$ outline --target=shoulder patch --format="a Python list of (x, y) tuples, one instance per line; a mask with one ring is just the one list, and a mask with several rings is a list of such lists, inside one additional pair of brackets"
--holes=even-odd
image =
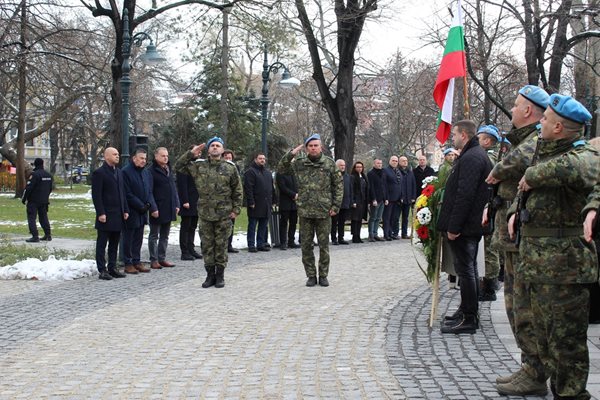
[(582, 139), (577, 141), (576, 141), (571, 145), (574, 147), (584, 146), (586, 144), (586, 140)]
[(208, 161), (205, 159), (200, 159), (202, 158), (198, 159), (192, 160), (197, 163), (200, 162), (204, 162)]
[(234, 166), (235, 166), (235, 163), (233, 161), (229, 160), (223, 160), (230, 164)]

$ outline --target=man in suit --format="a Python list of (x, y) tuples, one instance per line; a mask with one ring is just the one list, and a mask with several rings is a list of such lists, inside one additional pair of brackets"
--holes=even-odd
[(168, 149), (159, 146), (154, 153), (154, 160), (153, 164), (150, 168), (153, 182), (153, 194), (158, 210), (158, 216), (150, 216), (150, 232), (148, 240), (148, 244), (151, 264), (151, 269), (160, 269), (164, 267), (170, 268), (176, 265), (166, 260), (166, 254), (171, 224), (172, 221), (175, 221), (179, 212), (179, 199), (174, 178), (174, 175), (169, 163)]
[[(127, 276), (118, 270), (116, 264), (118, 247), (121, 231), (129, 215), (129, 209), (126, 199), (123, 174), (117, 166), (119, 162), (119, 153), (116, 148), (109, 147), (104, 150), (104, 162), (102, 166), (94, 171), (92, 175), (92, 198), (96, 213), (95, 227), (97, 231), (96, 252), (96, 260), (100, 280), (109, 280)], [(108, 266), (106, 262), (106, 247), (108, 241)]]
[(124, 263), (125, 265), (124, 272), (130, 274), (136, 274), (139, 272), (147, 273), (151, 270), (141, 263), (141, 248), (143, 241), (144, 226), (148, 223), (148, 211), (155, 217), (158, 216), (157, 207), (152, 192), (152, 178), (149, 171), (145, 168), (147, 160), (147, 154), (146, 150), (142, 148), (138, 148), (133, 155), (129, 164), (123, 168), (123, 175), (127, 201), (130, 212), (129, 218), (125, 222), (123, 245)]
[(253, 162), (244, 175), (244, 190), (247, 201), (248, 224), (247, 235), (248, 252), (266, 251), (270, 251), (271, 248), (268, 242), (268, 222), (273, 202), (273, 178), (270, 170), (266, 168), (266, 157), (263, 153), (258, 153)]
[(402, 194), (402, 188), (401, 184), (402, 180), (402, 175), (398, 166), (399, 160), (397, 156), (391, 156), (389, 162), (389, 166), (383, 170), (383, 174), (386, 184), (388, 204), (384, 206), (383, 217), (383, 227), (385, 240), (390, 241), (393, 239), (399, 239), (398, 233), (399, 231), (399, 222), (401, 207), (400, 203)]

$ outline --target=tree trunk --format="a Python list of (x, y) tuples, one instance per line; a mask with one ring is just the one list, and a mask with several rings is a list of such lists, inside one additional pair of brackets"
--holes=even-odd
[(540, 50), (539, 43), (537, 39), (538, 31), (537, 33), (534, 24), (534, 11), (532, 7), (531, 0), (523, 0), (524, 16), (524, 23), (523, 25), (525, 37), (525, 58), (527, 70), (528, 82), (529, 84), (537, 86), (540, 80), (540, 74), (538, 61), (540, 57)]
[(21, 197), (23, 193), (26, 184), (25, 151), (25, 137), (26, 121), (27, 99), (27, 44), (27, 5), (26, 0), (22, 0), (21, 4), (20, 33), (21, 47), (18, 70), (19, 91), (18, 100), (19, 105), (18, 120), (18, 127), (16, 153), (16, 178), (15, 197)]
[(228, 70), (229, 62), (229, 16), (230, 8), (225, 8), (222, 13), (222, 42), (220, 66), (221, 69), (220, 106), (221, 135), (226, 144), (227, 143), (228, 129), (228, 104), (229, 68)]
[(567, 54), (568, 50), (567, 32), (569, 25), (569, 16), (572, 5), (572, 0), (564, 0), (556, 12), (558, 21), (550, 63), (548, 81), (548, 90), (553, 93), (558, 92), (560, 88), (562, 68), (563, 62)]

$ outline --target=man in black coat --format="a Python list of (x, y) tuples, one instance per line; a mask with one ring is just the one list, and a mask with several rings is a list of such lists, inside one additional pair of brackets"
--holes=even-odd
[(379, 241), (383, 241), (384, 239), (378, 236), (378, 228), (383, 214), (384, 208), (388, 203), (386, 182), (383, 173), (383, 164), (381, 159), (374, 159), (373, 168), (368, 172), (367, 177), (369, 183), (368, 187), (369, 193), (368, 197), (369, 205), (369, 218), (368, 222), (369, 242)]
[(198, 225), (198, 203), (199, 195), (194, 180), (188, 173), (177, 172), (177, 189), (181, 206), (180, 213), (181, 221), (179, 238), (181, 254), (181, 260), (185, 260), (189, 261), (202, 258), (202, 255), (195, 250), (194, 243), (196, 233), (196, 229)]
[(144, 228), (148, 221), (148, 212), (155, 217), (158, 216), (157, 207), (152, 192), (152, 178), (149, 171), (145, 168), (147, 160), (147, 154), (146, 150), (142, 148), (138, 148), (133, 155), (129, 164), (122, 169), (127, 202), (130, 212), (129, 217), (125, 222), (125, 227), (123, 233), (123, 252), (125, 268), (124, 272), (130, 274), (136, 274), (139, 272), (147, 273), (151, 270), (141, 263), (141, 249), (143, 241)]
[(399, 168), (398, 167), (399, 160), (397, 156), (390, 156), (389, 165), (383, 171), (384, 178), (386, 182), (388, 204), (385, 206), (383, 214), (383, 228), (385, 240), (390, 241), (393, 239), (399, 239), (399, 222), (401, 207), (401, 202), (402, 188), (401, 184), (402, 180), (402, 176)]
[(172, 221), (176, 221), (177, 215), (180, 209), (180, 203), (174, 178), (174, 174), (169, 163), (168, 149), (159, 146), (154, 153), (154, 161), (150, 169), (153, 182), (153, 194), (158, 210), (158, 216), (150, 216), (150, 231), (148, 241), (149, 252), (152, 269), (159, 269), (163, 267), (174, 267), (174, 264), (166, 260), (166, 254), (171, 224)]
[(263, 153), (258, 153), (249, 169), (244, 173), (244, 192), (247, 203), (248, 221), (247, 237), (248, 249), (249, 252), (264, 251), (270, 251), (270, 246), (268, 242), (268, 221), (273, 203), (273, 179), (271, 171), (266, 168), (266, 157)]
[[(119, 153), (115, 148), (109, 147), (104, 150), (104, 162), (102, 166), (94, 171), (92, 175), (92, 198), (96, 213), (95, 229), (97, 229), (96, 258), (97, 267), (100, 274), (99, 279), (108, 280), (127, 276), (118, 270), (116, 265), (118, 248), (121, 232), (129, 215), (129, 208), (127, 203), (122, 172), (117, 166), (119, 162)], [(108, 241), (108, 266), (106, 262), (106, 247)]]
[[(401, 177), (401, 190), (400, 207), (401, 227), (402, 239), (409, 239), (408, 232), (408, 224), (410, 211), (414, 204), (418, 195), (415, 189), (415, 177), (412, 170), (409, 167), (408, 157), (402, 155), (399, 159), (399, 169)], [(393, 235), (397, 237), (399, 230), (397, 222), (393, 227)]]
[(455, 162), (446, 183), (444, 197), (437, 225), (438, 230), (444, 232), (447, 236), (454, 259), (454, 267), (460, 279), (461, 302), (458, 310), (451, 316), (447, 316), (441, 329), (441, 333), (475, 333), (478, 326), (478, 285), (477, 260), (478, 245), (483, 233), (481, 222), (483, 210), (488, 196), (488, 187), (485, 180), (493, 167), (484, 149), (479, 146), (475, 123), (469, 120), (460, 120), (452, 126), (452, 136), (454, 147), (461, 150), (461, 154)]
[(427, 160), (426, 156), (422, 155), (418, 157), (418, 166), (412, 170), (415, 178), (415, 189), (417, 198), (421, 193), (423, 180), (427, 177), (435, 175), (435, 172), (431, 166), (427, 165)]
[(352, 180), (349, 174), (346, 173), (346, 162), (342, 159), (337, 159), (336, 165), (340, 171), (343, 179), (343, 193), (342, 202), (338, 213), (331, 217), (332, 222), (331, 227), (331, 237), (333, 245), (345, 245), (349, 244), (344, 238), (345, 223), (350, 215), (350, 208), (352, 204)]
[(279, 209), (280, 221), (279, 226), (280, 250), (287, 250), (287, 248), (297, 248), (300, 246), (295, 243), (295, 239), (296, 227), (298, 218), (296, 201), (298, 197), (298, 189), (297, 184), (293, 176), (280, 173), (276, 174), (276, 182), (279, 192), (278, 201), (279, 199)]
[(26, 242), (40, 242), (36, 221), (36, 216), (39, 216), (39, 221), (44, 231), (44, 235), (41, 240), (52, 241), (51, 230), (48, 215), (49, 196), (52, 190), (53, 182), (53, 178), (43, 167), (43, 159), (37, 157), (34, 161), (34, 169), (28, 182), (22, 197), (23, 204), (27, 204), (27, 212), (28, 226), (32, 237), (26, 240)]

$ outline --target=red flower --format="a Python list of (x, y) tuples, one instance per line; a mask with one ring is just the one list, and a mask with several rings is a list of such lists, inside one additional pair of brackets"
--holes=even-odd
[(429, 184), (422, 190), (421, 194), (427, 197), (429, 197), (434, 193), (435, 189), (435, 188), (433, 185)]
[(417, 234), (420, 239), (425, 240), (429, 238), (429, 230), (427, 226), (422, 226), (417, 229)]

